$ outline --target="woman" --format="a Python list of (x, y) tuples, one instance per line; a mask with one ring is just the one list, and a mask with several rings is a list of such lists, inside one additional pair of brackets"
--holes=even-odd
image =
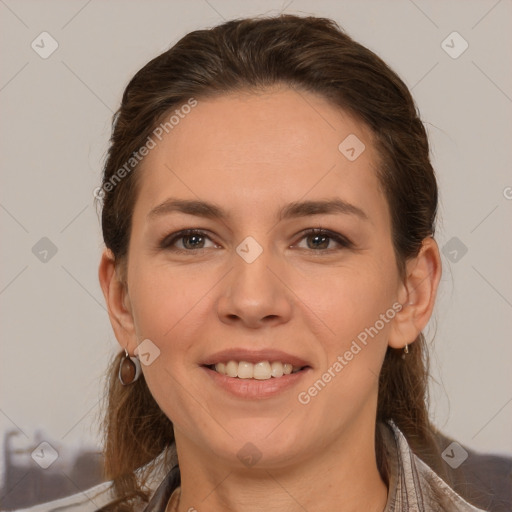
[(231, 21), (212, 29), (192, 32), (141, 69), (128, 85), (116, 116), (102, 186), (96, 193), (102, 201), (102, 227), (106, 247), (98, 271), (115, 335), (123, 349), (110, 366), (105, 449), (106, 473), (111, 482), (38, 510), (255, 511), (356, 511), (454, 511), (509, 510), (506, 474), (511, 468), (509, 459), (477, 455), (442, 436), (429, 421), (426, 399), (428, 372), (427, 350), (422, 332), (431, 316), (441, 275), (441, 263), (434, 232), (438, 196), (426, 133), (406, 85), (379, 57), (347, 36), (330, 19), (285, 16)]

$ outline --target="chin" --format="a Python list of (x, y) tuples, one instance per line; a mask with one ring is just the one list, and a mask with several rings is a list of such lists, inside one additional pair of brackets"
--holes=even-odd
[(304, 457), (304, 453), (307, 449), (303, 433), (299, 427), (284, 427), (281, 432), (277, 432), (280, 419), (276, 422), (266, 419), (262, 424), (253, 419), (249, 425), (245, 420), (243, 426), (239, 425), (235, 428), (229, 428), (229, 423), (226, 423), (226, 429), (233, 437), (224, 432), (221, 439), (203, 439), (210, 451), (214, 453), (216, 458), (222, 459), (229, 465), (258, 469), (275, 469), (288, 466), (296, 460), (297, 462)]

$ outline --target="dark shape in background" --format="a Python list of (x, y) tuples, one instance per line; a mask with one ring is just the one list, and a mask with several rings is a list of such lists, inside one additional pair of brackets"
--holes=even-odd
[(39, 442), (34, 443), (30, 448), (18, 449), (13, 447), (12, 438), (20, 433), (16, 429), (6, 433), (3, 440), (4, 458), (4, 480), (0, 489), (0, 510), (5, 511), (23, 508), (61, 498), (80, 492), (104, 481), (103, 468), (103, 458), (101, 452), (87, 451), (80, 451), (68, 465), (53, 465), (44, 470), (33, 461), (31, 454)]

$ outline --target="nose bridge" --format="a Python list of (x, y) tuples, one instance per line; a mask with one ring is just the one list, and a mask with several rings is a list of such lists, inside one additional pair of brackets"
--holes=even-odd
[(250, 292), (251, 288), (256, 293), (263, 293), (271, 291), (270, 288), (274, 287), (276, 283), (274, 283), (275, 277), (269, 270), (272, 266), (274, 258), (272, 257), (270, 249), (266, 248), (265, 249), (252, 239), (242, 242), (236, 249), (236, 256), (233, 257), (234, 271), (234, 282), (239, 285), (247, 288), (246, 292)]
[(254, 237), (249, 236), (240, 243), (236, 248), (236, 254), (233, 258), (234, 270), (232, 278), (232, 289), (233, 293), (238, 295), (238, 300), (250, 304), (264, 303), (269, 304), (270, 299), (277, 296), (278, 291), (275, 289), (279, 287), (274, 274), (269, 270), (276, 262), (268, 243), (264, 245), (259, 243)]

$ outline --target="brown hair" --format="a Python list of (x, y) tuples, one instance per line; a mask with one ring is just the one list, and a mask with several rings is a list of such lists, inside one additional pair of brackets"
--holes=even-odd
[[(104, 170), (102, 190), (103, 201), (102, 226), (105, 244), (113, 252), (117, 264), (123, 265), (126, 261), (132, 214), (137, 192), (137, 165), (112, 187), (116, 174), (146, 142), (151, 133), (171, 110), (194, 98), (199, 99), (243, 89), (256, 90), (281, 84), (318, 94), (353, 115), (371, 129), (380, 159), (377, 174), (391, 211), (392, 237), (398, 270), (403, 279), (406, 260), (417, 255), (425, 238), (434, 234), (438, 196), (436, 179), (430, 161), (427, 135), (409, 90), (400, 78), (374, 53), (345, 34), (334, 21), (323, 18), (282, 15), (277, 17), (232, 20), (211, 29), (192, 31), (171, 48), (148, 63), (131, 79), (123, 95), (121, 106), (114, 116), (111, 141)], [(132, 385), (124, 387), (116, 380), (121, 352), (110, 365), (107, 408), (105, 419), (105, 457), (107, 478), (114, 479), (117, 492), (122, 499), (132, 496), (145, 497), (132, 474), (135, 469), (148, 462), (174, 443), (172, 425), (153, 399), (143, 378)], [(403, 360), (401, 351), (388, 348), (380, 375), (377, 421), (392, 419), (404, 434), (413, 450), (432, 466), (442, 472), (428, 413), (428, 353), (422, 333), (409, 347), (409, 354)], [(376, 452), (379, 469), (386, 480), (387, 472), (382, 441), (376, 428)]]

